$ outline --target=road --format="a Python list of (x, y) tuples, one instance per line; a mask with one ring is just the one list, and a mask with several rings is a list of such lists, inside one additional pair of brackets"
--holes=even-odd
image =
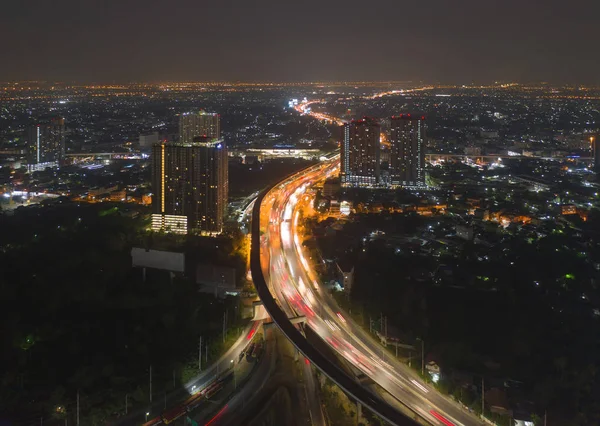
[(196, 392), (205, 388), (213, 382), (222, 373), (228, 370), (231, 366), (231, 359), (237, 360), (240, 354), (245, 351), (262, 322), (258, 321), (249, 324), (234, 343), (219, 359), (186, 383), (180, 388), (167, 395), (166, 400), (160, 397), (156, 398), (149, 408), (138, 409), (111, 423), (115, 426), (120, 426), (139, 425), (142, 421), (146, 421), (159, 417), (165, 410), (165, 405), (170, 408), (176, 406), (191, 395)]
[[(266, 419), (277, 419), (278, 424), (294, 426), (326, 426), (324, 418), (312, 418), (308, 394), (317, 390), (309, 390), (306, 386), (307, 380), (313, 379), (314, 373), (309, 365), (308, 374), (302, 359), (296, 360), (294, 355), (295, 349), (276, 327), (264, 331), (264, 351), (258, 360), (254, 359), (250, 361), (245, 357), (238, 361), (234, 369), (238, 381), (230, 380), (222, 389), (189, 416), (200, 425), (225, 426), (263, 424)], [(320, 410), (320, 401), (316, 398), (316, 403)]]
[[(311, 308), (306, 309), (302, 297), (293, 290), (295, 287), (286, 284), (291, 276), (284, 263), (280, 233), (281, 216), (289, 214), (283, 208), (293, 191), (324, 174), (333, 173), (338, 159), (334, 159), (305, 170), (286, 179), (260, 194), (254, 206), (252, 228), (251, 267), (253, 280), (260, 298), (272, 319), (298, 350), (343, 390), (383, 418), (396, 425), (416, 425), (414, 421), (391, 407), (378, 396), (363, 387), (343, 372), (339, 367), (310, 344), (299, 330), (290, 322), (288, 314), (284, 310), (284, 306), (293, 305), (294, 309), (305, 314), (309, 320), (314, 322), (316, 318)], [(279, 295), (276, 301), (267, 282), (273, 285)], [(282, 284), (273, 284), (280, 280)], [(289, 222), (290, 218), (284, 219)]]
[(262, 389), (266, 383), (270, 380), (276, 359), (274, 355), (274, 342), (272, 338), (267, 338), (264, 343), (264, 350), (259, 359), (253, 358), (246, 355), (241, 358), (233, 358), (230, 362), (233, 366), (233, 377), (222, 390), (211, 398), (210, 404), (205, 404), (189, 416), (202, 425), (209, 424), (213, 426), (230, 424), (238, 418), (239, 414), (248, 405), (252, 405), (254, 394)]
[(325, 425), (327, 424), (322, 410), (321, 401), (319, 394), (318, 386), (313, 368), (308, 358), (302, 357), (301, 365), (303, 366), (304, 387), (306, 394), (306, 398), (311, 422), (313, 426)]
[[(271, 289), (270, 294), (259, 294), (263, 300), (274, 295), (278, 306), (286, 316), (305, 315), (308, 325), (340, 355), (384, 389), (393, 397), (429, 423), (436, 425), (481, 425), (482, 421), (422, 382), (420, 378), (405, 365), (386, 355), (381, 346), (367, 333), (340, 313), (333, 300), (322, 288), (313, 267), (304, 256), (298, 233), (299, 208), (300, 202), (307, 194), (308, 188), (337, 172), (337, 159), (307, 169), (291, 178), (286, 179), (264, 195), (262, 202), (255, 210), (255, 217), (260, 217), (261, 244), (260, 253), (262, 266)], [(330, 369), (328, 365), (322, 364), (308, 352), (307, 356), (321, 368)], [(282, 326), (266, 302), (267, 309), (278, 325)], [(292, 333), (292, 340), (297, 345), (301, 343), (296, 334)], [(399, 418), (388, 411), (392, 423)], [(291, 307), (292, 313), (285, 307)]]
[(232, 346), (228, 349), (226, 353), (221, 356), (218, 361), (214, 363), (207, 369), (203, 371), (184, 385), (185, 389), (191, 394), (197, 389), (201, 389), (210, 383), (221, 373), (230, 368), (231, 360), (237, 360), (242, 352), (244, 352), (251, 341), (253, 336), (261, 325), (261, 321), (255, 321), (257, 322), (250, 323), (242, 332), (239, 337)]

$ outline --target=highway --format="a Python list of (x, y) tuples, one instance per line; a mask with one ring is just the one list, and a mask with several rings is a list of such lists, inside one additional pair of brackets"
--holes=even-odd
[[(319, 321), (324, 324), (305, 303), (291, 285), (287, 285), (289, 274), (283, 263), (282, 241), (279, 230), (280, 219), (284, 213), (282, 201), (287, 201), (292, 194), (291, 189), (296, 190), (301, 186), (315, 180), (322, 174), (332, 173), (335, 169), (337, 157), (331, 161), (315, 166), (294, 175), (260, 194), (254, 206), (252, 225), (251, 267), (253, 280), (260, 298), (272, 319), (298, 350), (343, 390), (381, 417), (393, 424), (400, 426), (417, 424), (415, 421), (405, 416), (348, 376), (335, 364), (310, 344), (299, 330), (290, 322), (288, 313), (283, 308), (290, 305), (307, 316), (309, 323)], [(281, 279), (281, 284), (272, 285), (279, 292), (278, 301), (272, 295), (267, 280), (272, 284)]]
[(261, 321), (257, 321), (249, 324), (242, 332), (242, 333), (232, 346), (220, 358), (207, 369), (203, 371), (184, 385), (185, 389), (191, 394), (197, 390), (202, 388), (216, 379), (218, 375), (228, 370), (231, 366), (231, 359), (235, 360), (239, 358), (240, 354), (245, 351), (247, 347), (250, 343), (254, 335), (261, 325)]
[(267, 338), (263, 342), (264, 351), (258, 359), (246, 356), (235, 358), (229, 361), (233, 366), (234, 379), (229, 381), (220, 392), (215, 394), (210, 401), (198, 410), (188, 416), (194, 420), (200, 425), (209, 425), (213, 426), (231, 424), (235, 424), (236, 420), (245, 407), (252, 404), (254, 395), (261, 390), (270, 379), (273, 371), (276, 359), (274, 355), (274, 343), (272, 338)]
[[(296, 197), (290, 197), (283, 210), (291, 211), (289, 230), (286, 221), (281, 224), (282, 233), (289, 232), (289, 237), (283, 236), (283, 256), (290, 272), (294, 274), (292, 282), (298, 283), (298, 291), (309, 308), (313, 308), (322, 323), (317, 320), (307, 322), (322, 337), (342, 356), (396, 398), (434, 424), (441, 423), (439, 419), (440, 414), (454, 424), (473, 425), (482, 424), (481, 420), (464, 411), (461, 407), (449, 401), (433, 389), (424, 384), (415, 372), (382, 350), (382, 346), (367, 332), (341, 313), (335, 301), (326, 291), (322, 291), (316, 274), (306, 258), (299, 238), (298, 225), (299, 210), (313, 200), (305, 192), (296, 190)], [(324, 174), (316, 180), (326, 178)], [(277, 279), (275, 283), (283, 282)], [(304, 203), (301, 198), (304, 194)]]
[[(313, 185), (336, 173), (339, 161), (337, 157), (329, 161), (310, 168), (274, 186), (272, 190), (260, 195), (255, 206), (253, 218), (260, 218), (260, 224), (253, 220), (252, 271), (256, 285), (255, 270), (258, 260), (262, 262), (262, 271), (266, 271), (265, 290), (257, 286), (259, 295), (275, 322), (302, 352), (321, 369), (349, 393), (394, 424), (406, 424), (407, 419), (402, 417), (398, 412), (361, 387), (361, 392), (356, 391), (357, 383), (339, 371), (326, 360), (313, 353), (314, 349), (303, 340), (299, 331), (289, 324), (288, 318), (294, 316), (305, 316), (308, 325), (340, 355), (384, 389), (397, 401), (408, 408), (423, 420), (435, 425), (482, 425), (482, 421), (422, 382), (416, 373), (403, 364), (386, 355), (379, 343), (339, 311), (331, 297), (322, 289), (316, 274), (304, 255), (298, 233), (299, 208), (310, 196), (306, 191)], [(348, 385), (347, 380), (353, 381), (354, 386)], [(259, 232), (259, 239), (255, 238), (255, 232)], [(268, 282), (271, 290), (266, 292)], [(268, 303), (274, 296), (276, 301)]]
[[(223, 426), (263, 424), (266, 419), (277, 419), (278, 424), (301, 426), (326, 426), (325, 420), (322, 416), (314, 418), (310, 406), (315, 403), (320, 413), (320, 402), (316, 396), (312, 402), (308, 397), (309, 391), (306, 386), (306, 381), (313, 378), (314, 372), (309, 368), (307, 373), (303, 367), (307, 365), (303, 362), (295, 362), (294, 357), (295, 350), (290, 342), (281, 333), (276, 327), (265, 329), (265, 351), (254, 370), (245, 383), (238, 382), (238, 390), (226, 403), (227, 409), (209, 426)], [(289, 398), (277, 398), (284, 395)], [(210, 418), (204, 418), (199, 420), (205, 421)]]
[(262, 321), (257, 321), (251, 323), (244, 329), (239, 337), (231, 347), (215, 362), (209, 367), (190, 380), (181, 388), (167, 395), (166, 402), (161, 398), (157, 398), (150, 407), (142, 409), (138, 409), (128, 415), (123, 417), (112, 423), (116, 426), (139, 425), (142, 418), (145, 422), (144, 425), (153, 425), (162, 424), (161, 415), (165, 410), (165, 403), (171, 408), (176, 406), (184, 400), (192, 395), (205, 389), (213, 383), (221, 375), (229, 370), (232, 366), (231, 360), (238, 360), (241, 353), (245, 351), (257, 331), (262, 325)]

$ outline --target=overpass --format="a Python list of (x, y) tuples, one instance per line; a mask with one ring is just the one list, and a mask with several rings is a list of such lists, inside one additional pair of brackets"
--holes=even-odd
[(436, 153), (428, 153), (424, 155), (428, 161), (436, 160), (463, 159), (482, 160), (492, 161), (502, 159), (536, 159), (556, 161), (563, 160), (592, 161), (593, 157), (575, 157), (577, 156), (569, 157), (556, 157), (538, 156), (530, 155), (526, 156), (522, 155), (494, 154), (481, 154), (477, 155), (471, 154), (458, 154)]
[(111, 152), (91, 152), (89, 153), (69, 153), (65, 155), (66, 159), (75, 162), (90, 159), (102, 159), (106, 160), (119, 159), (133, 159), (137, 160), (144, 159), (148, 158), (148, 156), (140, 153), (124, 152), (117, 152), (119, 153)]
[(387, 403), (355, 381), (309, 343), (304, 335), (299, 331), (276, 301), (270, 291), (263, 272), (261, 262), (261, 245), (260, 212), (262, 203), (266, 195), (274, 188), (288, 179), (284, 180), (264, 190), (258, 197), (253, 207), (252, 220), (251, 263), (252, 277), (259, 296), (273, 321), (299, 351), (307, 358), (324, 374), (352, 398), (392, 424), (399, 426), (413, 426), (419, 423), (396, 410)]

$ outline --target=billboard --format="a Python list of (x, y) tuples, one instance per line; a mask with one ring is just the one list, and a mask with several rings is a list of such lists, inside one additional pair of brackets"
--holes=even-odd
[(132, 266), (137, 267), (144, 267), (184, 273), (185, 258), (184, 253), (154, 250), (133, 247), (131, 251), (132, 261)]

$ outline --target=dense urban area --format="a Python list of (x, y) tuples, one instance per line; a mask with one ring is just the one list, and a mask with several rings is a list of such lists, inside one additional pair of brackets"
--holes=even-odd
[[(74, 425), (241, 424), (394, 424), (387, 406), (419, 425), (591, 425), (600, 423), (598, 376), (600, 369), (600, 174), (600, 88), (507, 83), (463, 86), (426, 85), (416, 82), (357, 82), (285, 84), (199, 83), (87, 85), (31, 81), (0, 84), (0, 262), (5, 266), (0, 283), (4, 308), (0, 312), (0, 425)], [(261, 280), (280, 308), (319, 356), (311, 357), (279, 321), (261, 292)], [(372, 404), (344, 384), (346, 378), (377, 396)]]

